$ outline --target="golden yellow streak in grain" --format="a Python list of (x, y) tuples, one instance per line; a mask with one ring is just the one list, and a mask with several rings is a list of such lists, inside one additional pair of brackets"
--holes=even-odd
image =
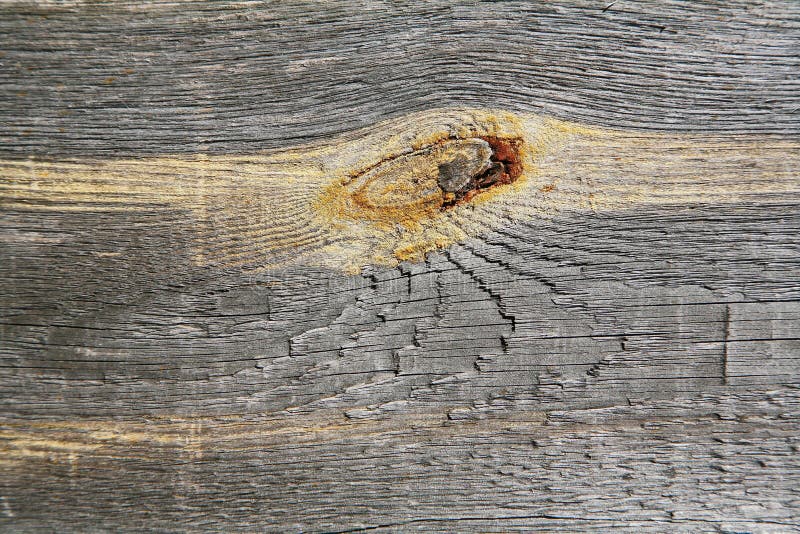
[[(102, 420), (63, 420), (43, 422), (31, 421), (0, 421), (0, 457), (7, 462), (27, 462), (74, 463), (86, 458), (113, 460), (123, 458), (150, 458), (153, 446), (180, 453), (201, 454), (205, 450), (217, 449), (221, 446), (230, 451), (258, 450), (271, 446), (284, 447), (288, 444), (310, 444), (386, 435), (404, 436), (412, 426), (421, 432), (434, 432), (438, 435), (474, 433), (477, 428), (469, 426), (442, 427), (448, 415), (442, 411), (399, 415), (389, 420), (344, 420), (332, 423), (331, 414), (325, 413), (307, 417), (301, 422), (256, 417), (246, 420), (240, 416), (217, 416), (212, 419), (150, 418), (143, 422), (133, 422)], [(518, 414), (514, 421), (517, 426), (539, 427), (546, 421), (543, 412), (528, 411)], [(507, 421), (481, 421), (480, 431), (497, 432)]]
[[(159, 209), (187, 211), (196, 236), (192, 245), (198, 262), (260, 270), (301, 263), (356, 272), (366, 264), (395, 265), (398, 261), (422, 259), (426, 253), (494, 228), (566, 212), (587, 213), (635, 209), (648, 205), (709, 205), (775, 202), (800, 192), (800, 143), (772, 138), (715, 138), (605, 130), (529, 115), (518, 115), (496, 110), (450, 109), (415, 114), (332, 140), (326, 145), (298, 147), (259, 155), (168, 157), (90, 161), (0, 161), (0, 204), (4, 210), (16, 209), (89, 212)], [(523, 176), (516, 183), (480, 193), (470, 203), (441, 212), (428, 200), (377, 209), (368, 202), (350, 203), (371, 211), (357, 212), (343, 207), (354, 193), (345, 186), (352, 176), (386, 160), (417, 151), (445, 139), (481, 136), (518, 137), (525, 141)], [(388, 197), (413, 196), (407, 184), (386, 183), (382, 190)]]

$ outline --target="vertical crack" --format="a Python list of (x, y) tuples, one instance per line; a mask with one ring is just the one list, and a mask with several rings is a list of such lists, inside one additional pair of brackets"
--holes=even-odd
[(730, 305), (726, 303), (724, 310), (723, 319), (724, 323), (723, 330), (723, 343), (722, 366), (722, 379), (723, 385), (729, 385), (728, 368), (728, 341), (730, 334)]
[(405, 278), (407, 283), (407, 296), (411, 298), (412, 290), (412, 270), (408, 268), (404, 268), (402, 263), (398, 266), (398, 270), (401, 274), (401, 276)]

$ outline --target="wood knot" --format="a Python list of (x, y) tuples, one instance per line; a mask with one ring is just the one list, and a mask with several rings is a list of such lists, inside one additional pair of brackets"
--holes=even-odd
[(475, 164), (461, 158), (455, 158), (451, 161), (438, 165), (438, 183), (444, 194), (444, 201), (440, 209), (448, 209), (460, 202), (468, 202), (481, 191), (500, 185), (506, 185), (512, 183), (520, 176), (522, 169), (520, 154), (521, 140), (517, 139), (494, 137), (475, 138), (475, 142), (483, 144), (488, 152), (488, 157), (484, 157), (480, 169), (475, 170)]
[(521, 138), (510, 138), (481, 136), (462, 139), (445, 139), (419, 150), (384, 160), (373, 166), (352, 176), (343, 183), (345, 192), (340, 214), (350, 219), (362, 219), (392, 223), (417, 222), (462, 203), (470, 202), (476, 195), (494, 188), (512, 183), (523, 173), (521, 153), (523, 143)]

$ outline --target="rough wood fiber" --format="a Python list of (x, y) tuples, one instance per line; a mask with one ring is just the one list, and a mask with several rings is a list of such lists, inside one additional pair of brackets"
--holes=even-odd
[[(359, 531), (648, 531), (791, 532), (800, 524), (800, 178), (798, 174), (800, 10), (794, 2), (524, 3), (210, 3), (102, 4), (13, 2), (0, 6), (0, 526), (10, 531)], [(437, 139), (502, 134), (525, 140), (527, 160), (521, 180), (446, 211), (353, 211), (347, 179), (389, 158), (418, 151)], [(382, 173), (395, 186), (403, 172)]]

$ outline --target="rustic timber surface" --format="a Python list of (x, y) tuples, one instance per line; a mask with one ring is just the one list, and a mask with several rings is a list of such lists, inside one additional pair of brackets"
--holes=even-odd
[[(552, 2), (550, 3), (216, 2), (122, 3), (5, 2), (0, 9), (0, 529), (4, 531), (515, 531), (800, 532), (800, 4), (796, 2)], [(435, 175), (446, 171), (452, 191), (499, 161), (522, 174), (450, 201)]]

